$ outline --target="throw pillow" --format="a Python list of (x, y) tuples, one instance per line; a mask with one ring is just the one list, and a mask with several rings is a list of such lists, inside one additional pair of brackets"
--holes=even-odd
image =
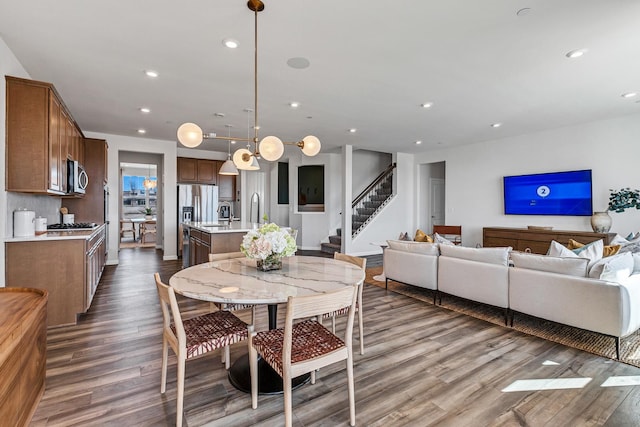
[(558, 242), (552, 239), (547, 255), (551, 256), (560, 257), (567, 257), (569, 258), (574, 257), (578, 256), (572, 251)]
[(511, 255), (515, 267), (554, 273), (580, 277), (587, 277), (588, 259), (576, 257), (559, 257), (518, 252), (512, 252)]
[(451, 241), (445, 238), (437, 233), (434, 233), (433, 237), (433, 241), (436, 243), (443, 245), (448, 245), (455, 246), (455, 244)]
[[(607, 245), (603, 246), (603, 257), (611, 256), (617, 254), (620, 250), (622, 246), (620, 243), (615, 245)], [(576, 241), (570, 238), (567, 246), (569, 250), (573, 250), (581, 248), (585, 246), (585, 244)]]
[(619, 282), (632, 274), (634, 267), (634, 261), (633, 256), (629, 253), (624, 253), (601, 259), (592, 265), (589, 271), (589, 277), (592, 278), (615, 282)]
[(414, 241), (419, 242), (425, 242), (432, 243), (434, 242), (432, 238), (421, 230), (422, 229), (417, 229), (416, 233), (415, 234)]
[(604, 246), (603, 244), (603, 240), (599, 240), (584, 245), (581, 247), (572, 250), (578, 257), (586, 258), (590, 260), (589, 267), (590, 269), (592, 265), (603, 257), (603, 250)]

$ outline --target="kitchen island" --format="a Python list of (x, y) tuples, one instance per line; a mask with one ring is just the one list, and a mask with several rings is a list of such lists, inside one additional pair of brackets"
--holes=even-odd
[(100, 225), (91, 230), (70, 230), (50, 231), (44, 234), (28, 237), (13, 237), (5, 239), (6, 267), (6, 287), (33, 288), (48, 290), (49, 295), (47, 310), (47, 326), (75, 324), (79, 313), (85, 313), (90, 306), (106, 262), (107, 249), (106, 244), (106, 225)]
[(230, 222), (211, 223), (195, 222), (184, 222), (181, 227), (188, 229), (189, 240), (188, 243), (189, 250), (188, 254), (183, 253), (183, 257), (188, 256), (188, 261), (187, 266), (190, 266), (207, 262), (209, 253), (221, 253), (238, 252), (244, 236), (248, 231), (259, 227), (259, 224), (255, 223), (239, 222), (234, 221)]

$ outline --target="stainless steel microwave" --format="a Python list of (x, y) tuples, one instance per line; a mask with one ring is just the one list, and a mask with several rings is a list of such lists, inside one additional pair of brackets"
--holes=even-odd
[(80, 165), (78, 161), (72, 160), (67, 160), (67, 193), (72, 194), (84, 194), (86, 188), (88, 184), (88, 176), (82, 165)]

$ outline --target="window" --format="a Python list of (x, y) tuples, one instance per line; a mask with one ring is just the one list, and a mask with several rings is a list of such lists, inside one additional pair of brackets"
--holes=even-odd
[(289, 164), (284, 162), (278, 162), (278, 204), (289, 204)]

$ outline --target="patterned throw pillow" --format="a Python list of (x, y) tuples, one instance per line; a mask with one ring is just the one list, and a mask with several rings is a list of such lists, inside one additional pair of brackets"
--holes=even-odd
[(423, 232), (421, 229), (417, 229), (416, 233), (415, 234), (414, 241), (419, 242), (423, 242), (434, 243), (432, 237)]

